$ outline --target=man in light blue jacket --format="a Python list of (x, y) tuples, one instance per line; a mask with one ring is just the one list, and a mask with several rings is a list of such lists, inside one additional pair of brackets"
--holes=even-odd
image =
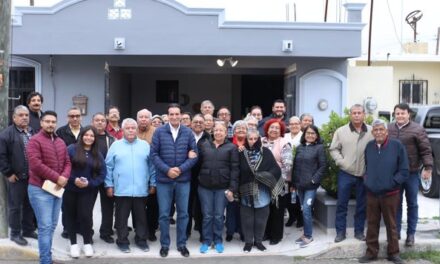
[(128, 237), (128, 230), (127, 221), (131, 211), (134, 221), (135, 227), (135, 244), (143, 251), (150, 251), (146, 240), (148, 236), (146, 213), (146, 206), (149, 189), (156, 188), (156, 171), (151, 161), (150, 146), (146, 141), (137, 139), (137, 123), (134, 119), (128, 118), (122, 122), (122, 126), (124, 137), (120, 140), (114, 142), (109, 149), (106, 157), (107, 173), (105, 181), (105, 186), (109, 197), (115, 197), (115, 203), (116, 211), (115, 222), (117, 233), (117, 238), (116, 243), (118, 247), (122, 252), (126, 253), (130, 252)]

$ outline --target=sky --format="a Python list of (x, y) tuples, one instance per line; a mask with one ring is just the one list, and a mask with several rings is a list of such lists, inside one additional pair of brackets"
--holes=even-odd
[[(435, 54), (438, 28), (440, 27), (440, 17), (437, 12), (440, 8), (440, 1), (436, 0), (376, 0), (373, 5), (372, 50), (372, 56), (386, 56), (387, 52), (393, 55), (398, 55), (402, 53), (402, 44), (413, 41), (413, 29), (405, 22), (405, 18), (411, 11), (420, 10), (424, 15), (417, 24), (417, 42), (428, 42), (429, 54)], [(324, 22), (325, 0), (177, 0), (188, 7), (219, 8), (225, 8), (225, 20), (240, 21), (271, 21)], [(362, 16), (362, 20), (365, 25), (362, 37), (362, 53), (366, 55), (368, 48), (368, 37), (371, 0), (328, 0), (328, 22), (346, 22), (346, 16), (343, 4), (347, 2), (365, 3)], [(61, 0), (33, 0), (37, 6), (51, 6)], [(13, 5), (28, 5), (30, 0), (12, 0)], [(126, 0), (126, 5), (129, 6), (131, 0)], [(111, 4), (114, 0), (105, 0)]]

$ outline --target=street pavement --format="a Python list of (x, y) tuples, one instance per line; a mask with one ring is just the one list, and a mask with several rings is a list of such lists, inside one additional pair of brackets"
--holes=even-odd
[[(101, 240), (98, 233), (100, 222), (100, 209), (99, 197), (94, 210), (94, 244), (95, 254), (93, 258), (87, 260), (83, 255), (77, 260), (72, 260), (69, 255), (69, 241), (60, 236), (62, 228), (61, 223), (61, 218), (54, 235), (53, 250), (54, 259), (64, 262), (81, 263), (122, 263), (126, 264), (143, 262), (164, 264), (177, 262), (181, 264), (212, 263), (224, 263), (233, 261), (235, 263), (262, 263), (267, 264), (272, 261), (278, 264), (289, 263), (309, 263), (317, 264), (324, 263), (357, 263), (357, 258), (365, 253), (365, 243), (353, 238), (353, 230), (347, 230), (347, 239), (337, 244), (333, 242), (335, 235), (334, 229), (324, 230), (320, 229), (315, 224), (314, 231), (314, 241), (306, 248), (301, 248), (293, 242), (302, 234), (302, 229), (294, 227), (285, 227), (284, 232), (284, 238), (278, 245), (270, 246), (268, 242), (264, 242), (268, 250), (260, 253), (255, 247), (250, 253), (242, 253), (243, 244), (236, 233), (232, 242), (225, 242), (225, 251), (221, 254), (216, 253), (214, 249), (209, 250), (205, 255), (199, 252), (199, 236), (197, 231), (193, 231), (193, 235), (189, 238), (187, 246), (191, 254), (191, 258), (183, 258), (175, 248), (175, 225), (171, 226), (170, 231), (172, 243), (168, 258), (160, 258), (159, 253), (160, 245), (159, 241), (149, 242), (150, 252), (143, 252), (134, 245), (134, 232), (130, 232), (131, 253), (123, 253), (117, 249), (116, 244), (108, 244)], [(416, 235), (416, 246), (413, 250), (426, 250), (431, 249), (440, 250), (439, 227), (439, 200), (427, 198), (419, 194), (419, 223)], [(38, 244), (36, 240), (28, 239), (29, 245), (21, 248), (8, 239), (0, 239), (0, 260), (8, 260), (4, 263), (35, 263), (38, 256)], [(380, 235), (381, 249), (381, 258), (385, 257), (386, 247), (386, 239), (385, 228), (382, 226)], [(404, 221), (402, 230), (401, 251), (409, 250), (402, 246), (406, 235), (406, 207), (404, 203)], [(389, 263), (385, 259), (373, 263)], [(421, 261), (415, 261), (407, 263), (430, 263)], [(78, 234), (78, 243), (82, 244), (82, 239)], [(16, 262), (10, 260), (25, 260)], [(155, 233), (159, 238), (160, 232)]]

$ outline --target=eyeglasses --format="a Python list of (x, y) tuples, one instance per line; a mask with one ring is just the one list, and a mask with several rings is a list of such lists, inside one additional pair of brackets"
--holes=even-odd
[(306, 135), (316, 135), (316, 133), (314, 132), (306, 132)]
[(227, 116), (231, 114), (228, 113), (218, 113), (219, 116)]
[(68, 115), (69, 118), (79, 118), (82, 116), (80, 115)]
[(204, 124), (204, 121), (192, 121), (193, 124)]

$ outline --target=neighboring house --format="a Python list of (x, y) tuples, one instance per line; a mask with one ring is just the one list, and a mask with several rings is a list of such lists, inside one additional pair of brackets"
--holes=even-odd
[(405, 102), (411, 104), (440, 104), (440, 57), (438, 56), (423, 54), (402, 54), (404, 55), (391, 56), (372, 59), (372, 66), (368, 67), (366, 58), (363, 57), (350, 60), (348, 71), (348, 84), (350, 88), (348, 92), (348, 104), (356, 102), (365, 102), (367, 98), (373, 99), (376, 103), (377, 107), (373, 114), (379, 114), (379, 111), (391, 114), (395, 105), (400, 102)]
[[(318, 125), (326, 121), (331, 110), (341, 113), (347, 102), (347, 58), (360, 57), (362, 24), (361, 13), (364, 4), (354, 3), (345, 4), (348, 23), (252, 22), (224, 21), (224, 9), (198, 8), (189, 8), (174, 0), (65, 0), (51, 7), (17, 7), (13, 19), (12, 50), (11, 97), (24, 96), (31, 90), (42, 92), (45, 98), (44, 107), (64, 114), (71, 105), (73, 96), (84, 95), (89, 99), (84, 118), (85, 123), (89, 122), (93, 113), (104, 110), (110, 105), (120, 106), (122, 117), (133, 116), (139, 109), (147, 107), (155, 113), (164, 113), (168, 102), (180, 102), (186, 111), (197, 111), (202, 100), (211, 99), (217, 106), (225, 105), (232, 109), (233, 120), (243, 116), (251, 105), (262, 105), (265, 115), (269, 114), (274, 99), (283, 98), (288, 102), (288, 115), (308, 112), (313, 114)], [(219, 59), (224, 63), (222, 68), (216, 63)]]

